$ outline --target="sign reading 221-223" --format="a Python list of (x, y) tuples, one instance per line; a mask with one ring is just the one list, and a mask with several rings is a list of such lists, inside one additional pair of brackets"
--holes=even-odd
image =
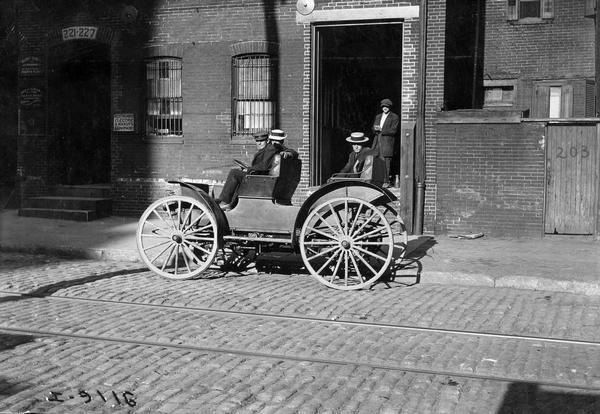
[(98, 31), (98, 27), (88, 26), (74, 26), (70, 27), (62, 28), (62, 37), (63, 41), (69, 40), (82, 39), (89, 39), (93, 40), (97, 38), (96, 37)]

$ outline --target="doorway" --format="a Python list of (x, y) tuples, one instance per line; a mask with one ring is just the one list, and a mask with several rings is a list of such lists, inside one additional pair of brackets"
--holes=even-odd
[(590, 235), (596, 233), (596, 220), (598, 192), (598, 128), (595, 123), (581, 124), (563, 122), (547, 126), (546, 173), (547, 186), (546, 191), (545, 234)]
[(49, 69), (48, 82), (49, 98), (48, 123), (50, 136), (49, 149), (49, 172), (52, 182), (59, 184), (72, 185), (110, 183), (110, 49), (108, 45), (87, 40), (72, 40), (51, 48), (49, 52)]
[[(311, 163), (311, 185), (319, 185), (326, 181), (332, 174), (342, 169), (346, 162), (352, 146), (344, 140), (352, 132), (362, 132), (372, 140), (373, 134), (371, 130), (375, 116), (380, 110), (379, 102), (384, 98), (391, 99), (394, 104), (392, 111), (399, 114), (402, 94), (402, 24), (398, 23), (364, 23), (314, 26), (314, 65), (313, 69), (314, 83), (313, 88), (314, 103)], [(397, 140), (391, 174), (399, 174), (399, 140)]]

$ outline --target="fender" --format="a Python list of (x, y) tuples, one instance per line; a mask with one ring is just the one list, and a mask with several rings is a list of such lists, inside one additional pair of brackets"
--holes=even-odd
[(397, 197), (390, 191), (374, 184), (359, 180), (346, 179), (342, 180), (334, 180), (323, 185), (307, 198), (301, 206), (295, 221), (292, 242), (294, 248), (298, 247), (298, 241), (302, 226), (308, 215), (315, 206), (324, 202), (329, 199), (340, 197), (353, 197), (368, 201), (375, 205), (388, 204), (392, 204), (398, 201)]
[(219, 243), (221, 247), (223, 244), (223, 236), (230, 233), (229, 225), (225, 214), (213, 198), (209, 196), (207, 192), (200, 186), (194, 183), (178, 181), (167, 181), (171, 184), (178, 184), (182, 189), (182, 195), (191, 197), (197, 200), (204, 205), (207, 206), (217, 221)]

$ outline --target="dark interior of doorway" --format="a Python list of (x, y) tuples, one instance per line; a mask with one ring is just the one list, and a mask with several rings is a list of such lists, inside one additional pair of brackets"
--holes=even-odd
[[(402, 92), (402, 25), (397, 23), (380, 23), (325, 26), (316, 28), (318, 41), (317, 50), (318, 65), (316, 109), (318, 113), (315, 129), (316, 141), (316, 164), (313, 170), (314, 184), (320, 184), (344, 166), (352, 149), (345, 139), (352, 132), (360, 131), (372, 139), (373, 135), (371, 130), (375, 116), (380, 110), (379, 103), (384, 98), (390, 98), (394, 104), (393, 111), (399, 114)], [(392, 172), (399, 170), (399, 142), (397, 142)]]
[(49, 152), (50, 176), (55, 183), (70, 185), (110, 183), (110, 51), (108, 45), (86, 40), (75, 40), (60, 44), (49, 51), (49, 89), (48, 122), (50, 139)]

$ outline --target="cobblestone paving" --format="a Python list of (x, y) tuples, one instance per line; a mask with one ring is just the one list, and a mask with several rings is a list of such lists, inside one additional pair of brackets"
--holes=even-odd
[(0, 379), (0, 410), (12, 413), (30, 411), (49, 413), (127, 412), (132, 413), (430, 413), (496, 413), (507, 412), (566, 413), (595, 413), (600, 406), (598, 396), (593, 393), (524, 383), (466, 379), (443, 375), (434, 375), (385, 370), (357, 365), (341, 365), (242, 357), (229, 354), (217, 354), (165, 348), (69, 339), (21, 337), (12, 339), (0, 334), (5, 343), (13, 339), (13, 347), (5, 347), (0, 354), (0, 363), (3, 369)]
[[(409, 332), (381, 326), (364, 326), (332, 322), (354, 321), (599, 341), (600, 298), (557, 293), (445, 286), (377, 285), (370, 291), (341, 292), (325, 288), (307, 275), (218, 275), (194, 281), (168, 281), (145, 271), (139, 264), (55, 259), (43, 255), (0, 254), (0, 292), (29, 292), (37, 297), (0, 296), (0, 327), (119, 338), (134, 342), (128, 343), (0, 331), (0, 412), (34, 412), (263, 413), (507, 413), (511, 412), (570, 413), (600, 413), (600, 392), (540, 385), (539, 380), (600, 388), (600, 353), (597, 346), (439, 333)], [(182, 307), (167, 308), (72, 300), (68, 297)], [(270, 317), (259, 314), (294, 315), (324, 319), (317, 322)], [(241, 315), (203, 312), (192, 308), (252, 312), (259, 315)], [(515, 380), (473, 379), (469, 375), (507, 377)], [(165, 345), (140, 344), (134, 340), (159, 342)], [(317, 362), (313, 358), (338, 360)], [(414, 372), (423, 368), (433, 373)]]

